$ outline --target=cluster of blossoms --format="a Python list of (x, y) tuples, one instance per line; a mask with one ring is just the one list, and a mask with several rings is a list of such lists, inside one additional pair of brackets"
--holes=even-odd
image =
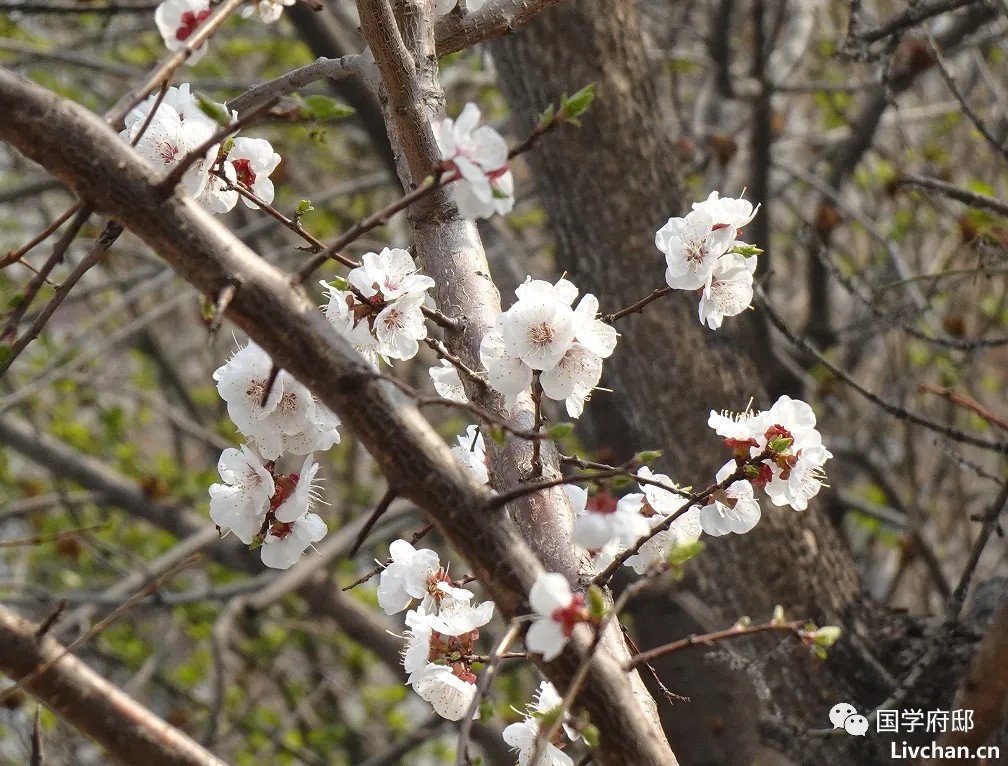
[(598, 318), (598, 302), (594, 295), (585, 293), (575, 309), (571, 307), (579, 291), (569, 280), (561, 279), (555, 284), (529, 278), (515, 290), (518, 301), (500, 315), (495, 327), (484, 336), (480, 348), (481, 361), (487, 372), (489, 384), (512, 404), (520, 393), (528, 390), (536, 372), (544, 394), (551, 399), (565, 402), (570, 417), (579, 417), (592, 390), (600, 380), (603, 360), (612, 354), (617, 342), (616, 330)]
[(385, 248), (380, 254), (369, 252), (363, 256), (361, 266), (354, 269), (336, 286), (325, 281), (320, 282), (329, 294), (329, 303), (324, 309), (326, 316), (341, 335), (377, 369), (379, 357), (389, 364), (391, 359), (408, 360), (417, 354), (420, 340), (427, 338), (427, 329), (422, 308), (429, 299), (427, 292), (435, 283), (430, 277), (420, 274), (413, 259), (406, 250)]
[[(775, 506), (789, 506), (798, 511), (807, 509), (809, 500), (819, 492), (824, 481), (823, 465), (833, 455), (823, 446), (821, 434), (816, 428), (816, 418), (811, 406), (800, 400), (795, 400), (785, 395), (780, 397), (769, 410), (731, 415), (712, 412), (707, 424), (723, 437), (734, 456), (717, 474), (721, 483), (740, 466), (744, 466), (745, 480), (733, 483), (726, 491), (727, 499), (715, 498), (716, 511), (709, 511), (710, 526), (725, 529), (721, 533), (736, 530), (720, 526), (734, 523), (731, 511), (740, 503), (752, 502), (753, 487), (762, 488)], [(739, 484), (749, 484), (747, 489)]]
[[(311, 454), (317, 450), (327, 450), (340, 441), (338, 418), (287, 372), (281, 370), (269, 388), (273, 361), (261, 348), (250, 342), (214, 373), (218, 391), (227, 404), (229, 416), (249, 442), (238, 449), (228, 448), (222, 454), (217, 468), (223, 483), (210, 486), (210, 516), (222, 530), (230, 530), (244, 543), (260, 548), (263, 562), (273, 568), (289, 568), (310, 545), (322, 539), (327, 532), (326, 524), (310, 509), (317, 498), (313, 486), (319, 467)], [(287, 453), (306, 456), (299, 473), (278, 473), (276, 462)]]
[[(645, 536), (651, 536), (624, 564), (640, 575), (664, 563), (672, 551), (696, 542), (702, 533), (701, 511), (694, 507), (686, 508), (688, 499), (675, 491), (679, 489), (667, 475), (653, 473), (645, 466), (638, 470), (640, 492), (628, 494), (618, 500), (607, 492), (600, 492), (590, 497), (584, 488), (566, 485), (576, 517), (572, 533), (572, 542), (585, 548), (590, 552), (597, 570), (605, 569), (622, 552), (632, 547)], [(668, 527), (651, 535), (652, 531), (665, 523), (674, 516)]]
[(508, 147), (502, 136), (489, 126), (476, 127), (481, 114), (474, 104), (468, 103), (456, 120), (447, 119), (443, 121), (437, 134), (443, 165), (449, 171), (456, 171), (461, 178), (451, 186), (459, 213), (467, 219), (489, 218), (496, 213), (505, 214), (512, 209), (514, 202), (514, 190), (513, 177), (507, 165)]
[[(155, 168), (170, 172), (217, 134), (220, 127), (200, 106), (186, 82), (177, 87), (170, 87), (152, 117), (151, 112), (157, 102), (157, 96), (150, 97), (130, 111), (125, 120), (125, 128), (119, 136), (131, 144), (135, 142), (135, 149)], [(269, 177), (279, 164), (281, 159), (266, 139), (239, 137), (231, 137), (222, 144), (214, 144), (185, 171), (182, 182), (187, 192), (213, 212), (224, 213), (234, 209), (240, 195), (236, 188), (239, 184), (267, 204), (273, 203), (274, 187)], [(228, 114), (223, 104), (214, 105), (220, 114)], [(244, 197), (246, 206), (256, 208), (257, 204)]]
[[(605, 569), (621, 552), (634, 547), (637, 551), (624, 562), (640, 575), (664, 564), (674, 550), (695, 543), (703, 532), (710, 536), (748, 533), (761, 519), (761, 509), (754, 490), (763, 489), (773, 504), (804, 511), (823, 485), (823, 465), (832, 456), (822, 443), (812, 408), (806, 403), (783, 395), (769, 410), (733, 416), (711, 412), (708, 424), (722, 437), (734, 456), (716, 474), (717, 489), (703, 506), (689, 506), (688, 493), (678, 487), (668, 476), (653, 473), (646, 467), (639, 468), (640, 491), (617, 498), (604, 489), (590, 497), (585, 489), (567, 484), (566, 488), (576, 515), (571, 541), (589, 550), (597, 569)], [(636, 543), (648, 535), (647, 541), (636, 548)], [(653, 529), (667, 527), (652, 535)]]
[(704, 201), (693, 204), (692, 211), (684, 218), (671, 218), (656, 234), (655, 243), (665, 256), (667, 266), (666, 281), (670, 288), (701, 291), (699, 310), (700, 321), (712, 329), (720, 328), (724, 317), (737, 315), (750, 306), (753, 295), (753, 274), (756, 269), (758, 249), (737, 239), (741, 229), (755, 217), (758, 209), (746, 200), (727, 197), (723, 198), (715, 191)]
[(381, 572), (378, 589), (379, 606), (389, 615), (401, 612), (415, 603), (415, 607), (407, 612), (403, 662), (408, 678), (407, 683), (444, 718), (455, 721), (463, 718), (476, 696), (476, 676), (471, 668), (480, 629), (490, 621), (495, 606), (492, 601), (473, 604), (473, 593), (452, 583), (436, 552), (428, 549), (417, 550), (409, 542), (399, 539), (390, 544), (390, 561)]
[[(163, 0), (155, 11), (155, 23), (168, 51), (175, 52), (182, 49), (197, 30), (211, 15), (210, 0)], [(254, 0), (251, 4), (242, 9), (243, 17), (258, 16), (264, 23), (272, 23), (278, 20), (282, 13), (283, 7), (293, 5), (296, 0)], [(191, 53), (187, 60), (189, 64), (196, 64), (207, 51), (207, 44), (202, 44)]]
[[(531, 705), (527, 708), (522, 721), (511, 724), (504, 729), (503, 736), (505, 742), (517, 751), (518, 762), (519, 766), (530, 766), (536, 743), (542, 729), (548, 727), (562, 712), (562, 699), (552, 684), (547, 681), (542, 681)], [(550, 741), (541, 750), (541, 754), (535, 766), (573, 766), (573, 759)], [(577, 739), (577, 732), (566, 722), (561, 729), (571, 741)], [(565, 721), (570, 718), (565, 713)]]

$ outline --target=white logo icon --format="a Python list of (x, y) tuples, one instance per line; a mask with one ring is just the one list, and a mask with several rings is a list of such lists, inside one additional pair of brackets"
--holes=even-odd
[(844, 726), (847, 733), (854, 736), (865, 736), (869, 726), (868, 718), (859, 714), (854, 714), (849, 716), (845, 719)]
[(848, 703), (839, 703), (831, 709), (829, 716), (831, 722), (835, 728), (842, 728), (849, 734), (855, 736), (865, 736), (869, 726), (867, 718), (859, 714), (854, 706)]

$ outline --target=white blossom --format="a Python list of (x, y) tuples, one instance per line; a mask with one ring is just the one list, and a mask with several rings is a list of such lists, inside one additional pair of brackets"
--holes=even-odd
[(573, 528), (572, 542), (589, 550), (602, 549), (615, 540), (626, 548), (650, 532), (651, 524), (641, 513), (642, 503), (634, 500), (625, 501), (621, 499), (612, 512), (586, 510), (576, 517)]
[(665, 280), (669, 286), (676, 289), (695, 290), (706, 286), (710, 282), (716, 262), (731, 247), (734, 240), (735, 230), (729, 226), (715, 228), (713, 218), (704, 210), (695, 210), (683, 218), (671, 218), (656, 234), (655, 244), (665, 255), (667, 267)]
[[(185, 47), (188, 40), (197, 29), (211, 14), (209, 0), (164, 0), (158, 6), (155, 12), (155, 23), (169, 51), (178, 51)], [(192, 52), (186, 62), (191, 65), (197, 63), (207, 51), (205, 43)]]
[(491, 217), (494, 213), (505, 214), (513, 208), (513, 177), (507, 166), (507, 144), (498, 132), (488, 126), (477, 127), (481, 114), (474, 104), (468, 103), (455, 121), (447, 117), (442, 123), (437, 135), (443, 161), (458, 171), (462, 179), (452, 184), (458, 209), (462, 216), (471, 219)]
[(579, 594), (573, 594), (565, 577), (557, 573), (541, 573), (531, 588), (529, 596), (530, 604), (537, 617), (526, 633), (526, 645), (530, 652), (542, 654), (545, 661), (551, 661), (562, 652), (564, 646), (570, 638), (575, 624), (583, 620), (584, 597)]
[(392, 359), (408, 360), (417, 354), (419, 347), (418, 341), (427, 338), (427, 327), (421, 308), (426, 297), (424, 293), (410, 293), (392, 300), (377, 316), (374, 323), (374, 329), (378, 342), (377, 353), (387, 360)]
[(429, 367), (429, 373), (438, 395), (446, 399), (461, 403), (468, 403), (468, 398), (466, 394), (456, 367), (449, 360), (441, 359), (440, 366)]
[(432, 629), (443, 635), (450, 636), (463, 636), (488, 623), (492, 616), (494, 608), (494, 602), (488, 601), (473, 606), (470, 598), (461, 599), (445, 596), (441, 601), (437, 615), (431, 617), (429, 623)]
[[(754, 497), (753, 487), (749, 481), (740, 480), (734, 482), (725, 489), (722, 497), (715, 497), (700, 510), (700, 523), (705, 533), (712, 536), (719, 536), (730, 533), (743, 534), (752, 530), (761, 518), (760, 506)], [(717, 481), (722, 482), (730, 476), (736, 465), (731, 461), (718, 472)]]
[(403, 663), (406, 673), (410, 675), (426, 667), (430, 651), (430, 643), (433, 630), (431, 623), (432, 616), (426, 612), (424, 605), (420, 604), (414, 609), (407, 612), (405, 623), (408, 628), (404, 635), (406, 645), (403, 650)]
[(646, 465), (637, 470), (637, 476), (650, 482), (657, 482), (665, 486), (657, 486), (653, 483), (639, 482), (640, 488), (652, 510), (661, 516), (666, 517), (676, 512), (686, 504), (686, 498), (668, 488), (679, 488), (667, 475), (653, 473)]
[(593, 353), (579, 342), (574, 342), (555, 365), (541, 374), (540, 381), (544, 394), (551, 399), (564, 402), (569, 416), (577, 418), (582, 414), (584, 406), (592, 391), (601, 379), (602, 367), (602, 358)]
[(390, 544), (389, 552), (392, 562), (383, 569), (380, 575), (378, 590), (378, 603), (386, 613), (391, 615), (406, 609), (414, 599), (422, 599), (427, 596), (430, 579), (440, 570), (439, 555), (434, 551), (427, 549), (416, 550), (407, 540), (398, 539)]
[(718, 413), (712, 410), (708, 420), (708, 425), (719, 435), (725, 438), (738, 441), (757, 440), (763, 437), (768, 425), (765, 413), (748, 410), (742, 413), (734, 414), (726, 412)]
[(329, 292), (329, 302), (324, 308), (324, 313), (338, 333), (343, 336), (352, 347), (375, 369), (379, 367), (378, 342), (372, 333), (368, 320), (355, 315), (353, 308), (359, 304), (351, 292), (338, 289), (323, 280), (319, 283)]
[(234, 208), (240, 195), (232, 187), (237, 181), (237, 175), (233, 166), (226, 162), (219, 167), (224, 176), (223, 178), (215, 173), (208, 173), (206, 184), (196, 199), (213, 212), (220, 214), (228, 212)]
[(428, 663), (425, 667), (414, 673), (411, 678), (410, 683), (417, 694), (423, 699), (431, 704), (434, 711), (447, 720), (456, 721), (461, 719), (469, 709), (476, 694), (476, 685), (470, 681), (459, 678), (450, 666), (432, 663)]
[(526, 718), (525, 720), (508, 725), (504, 730), (502, 735), (505, 742), (518, 752), (518, 766), (573, 766), (573, 761), (571, 757), (551, 743), (545, 743), (540, 749), (540, 754), (534, 765), (531, 760), (535, 749), (535, 745), (540, 729), (540, 723), (535, 718)]
[(504, 314), (501, 328), (507, 354), (520, 359), (533, 370), (549, 370), (561, 360), (573, 342), (575, 336), (574, 315), (569, 305), (557, 299), (554, 286), (542, 281), (530, 281), (524, 285), (517, 302)]
[(389, 301), (413, 293), (424, 293), (435, 286), (434, 279), (420, 273), (414, 260), (407, 250), (396, 248), (384, 248), (381, 253), (368, 252), (363, 255), (360, 267), (353, 269), (346, 278), (367, 298), (379, 293), (384, 300)]
[(218, 465), (218, 471), (224, 483), (210, 485), (210, 515), (215, 524), (222, 529), (230, 529), (244, 544), (250, 544), (261, 528), (271, 498), (275, 491), (274, 479), (257, 455), (244, 444), (240, 449), (228, 448), (222, 452)]
[(757, 264), (757, 256), (744, 257), (730, 252), (720, 257), (714, 267), (709, 284), (704, 287), (699, 305), (699, 320), (712, 329), (718, 329), (721, 325), (724, 317), (738, 315), (751, 305), (753, 294), (753, 274)]
[[(200, 110), (187, 82), (179, 86), (169, 88), (148, 124), (147, 119), (157, 100), (157, 96), (152, 95), (131, 110), (124, 120), (125, 128), (119, 135), (128, 144), (139, 138), (134, 149), (155, 168), (168, 173), (186, 157), (212, 137), (217, 130), (217, 124)], [(214, 145), (207, 149), (205, 155), (191, 165), (182, 177), (182, 184), (190, 195), (197, 197), (202, 193), (209, 179), (209, 170), (218, 153), (218, 146)]]
[(299, 474), (294, 474), (290, 477), (295, 481), (293, 491), (288, 494), (275, 510), (275, 516), (278, 521), (286, 523), (292, 522), (302, 517), (311, 510), (313, 501), (317, 499), (313, 487), (316, 475), (320, 468), (319, 464), (315, 463), (310, 453), (305, 459)]
[(265, 536), (260, 550), (263, 563), (270, 568), (286, 569), (296, 563), (306, 549), (323, 538), (327, 533), (327, 526), (319, 516), (313, 513), (308, 513), (290, 523), (274, 522)]
[(597, 298), (593, 294), (588, 293), (583, 296), (574, 312), (574, 319), (575, 337), (578, 342), (594, 355), (603, 358), (609, 357), (614, 350), (617, 343), (617, 333), (612, 326), (598, 319), (599, 305)]
[[(762, 485), (775, 506), (789, 505), (796, 510), (806, 510), (809, 500), (819, 492), (824, 480), (823, 465), (833, 455), (823, 446), (821, 434), (816, 428), (816, 419), (813, 409), (806, 403), (784, 395), (779, 398), (769, 410), (758, 412), (748, 412), (736, 417), (711, 411), (708, 423), (719, 435), (737, 443), (742, 457), (754, 458), (772, 447), (774, 454), (757, 467), (761, 472), (750, 481)], [(722, 471), (729, 467), (734, 471), (734, 463), (729, 463)]]
[(243, 7), (241, 14), (243, 18), (248, 18), (252, 16), (256, 16), (263, 22), (269, 24), (276, 22), (281, 16), (284, 7), (293, 6), (298, 0), (253, 0), (253, 5)]
[(340, 440), (336, 427), (339, 422), (335, 414), (316, 401), (308, 390), (288, 373), (282, 370), (276, 376), (264, 406), (263, 401), (273, 364), (268, 354), (251, 341), (214, 373), (219, 394), (227, 403), (229, 416), (242, 433), (255, 443), (258, 450), (265, 458), (273, 460), (288, 452), (303, 455), (319, 449), (328, 449)]
[(452, 447), (452, 451), (461, 464), (470, 469), (479, 483), (485, 484), (489, 482), (489, 473), (484, 438), (476, 425), (468, 425), (464, 434), (457, 436), (457, 445)]
[(331, 323), (358, 351), (377, 368), (377, 358), (406, 360), (416, 355), (419, 341), (427, 338), (427, 329), (422, 308), (428, 297), (427, 292), (435, 283), (430, 277), (418, 273), (416, 264), (406, 250), (385, 248), (380, 254), (366, 253), (362, 259), (362, 264), (347, 275), (347, 280), (357, 291), (357, 295), (322, 282), (331, 297), (325, 311)]
[(742, 228), (753, 220), (759, 208), (758, 204), (755, 209), (749, 201), (741, 198), (719, 197), (718, 191), (713, 191), (705, 201), (693, 203), (692, 209), (705, 212), (710, 216), (715, 226), (719, 225), (730, 227), (733, 231), (733, 240)]
[[(269, 176), (279, 165), (281, 158), (274, 150), (269, 141), (259, 138), (236, 137), (224, 164), (225, 168), (233, 170), (237, 180), (257, 197), (269, 205), (273, 202), (275, 192), (273, 183)], [(243, 203), (250, 208), (258, 209), (258, 204), (242, 196)], [(277, 3), (267, 2), (269, 6)]]
[(529, 388), (532, 380), (533, 370), (518, 357), (510, 352), (503, 338), (502, 325), (504, 315), (502, 313), (495, 328), (487, 332), (480, 344), (480, 360), (487, 372), (488, 383), (493, 389), (504, 395), (509, 407), (513, 405), (519, 394)]
[[(694, 507), (689, 509), (677, 516), (668, 529), (658, 532), (642, 545), (633, 556), (628, 557), (624, 564), (640, 574), (666, 562), (670, 553), (677, 548), (696, 542), (702, 533), (699, 509)], [(627, 494), (620, 502), (631, 508), (639, 504), (641, 509), (646, 505), (654, 514), (649, 521), (652, 530), (664, 524), (669, 517), (680, 512), (689, 500), (666, 489), (648, 484), (641, 484), (642, 493)], [(667, 476), (653, 473), (644, 467), (638, 471), (638, 476), (649, 478), (671, 486), (675, 486)]]

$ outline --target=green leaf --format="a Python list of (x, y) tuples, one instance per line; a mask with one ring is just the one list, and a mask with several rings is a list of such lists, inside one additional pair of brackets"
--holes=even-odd
[(701, 553), (705, 547), (704, 543), (697, 541), (684, 544), (676, 547), (669, 552), (667, 560), (669, 564), (676, 565), (680, 565), (687, 562)]
[(341, 291), (345, 291), (349, 289), (349, 284), (348, 280), (339, 276), (337, 276), (330, 280), (328, 284), (334, 288)]
[(842, 635), (842, 631), (840, 627), (827, 625), (820, 628), (814, 632), (813, 636), (816, 646), (825, 649), (834, 645)]
[(539, 121), (539, 127), (544, 128), (552, 124), (555, 118), (555, 108), (551, 103), (540, 116)]
[(663, 453), (659, 450), (646, 450), (637, 453), (634, 457), (634, 462), (635, 462), (641, 465), (647, 465), (659, 459)]
[(201, 111), (217, 123), (223, 126), (230, 125), (230, 118), (227, 109), (222, 105), (209, 99), (201, 94), (197, 93), (196, 96), (197, 105)]
[(344, 118), (353, 114), (355, 110), (341, 103), (330, 97), (322, 95), (311, 95), (304, 98), (305, 106), (302, 111), (304, 117), (321, 121), (325, 121)]
[(561, 102), (560, 114), (568, 121), (574, 121), (586, 111), (593, 101), (595, 97), (596, 84), (591, 84), (581, 89), (569, 97), (564, 97)]
[(761, 255), (764, 251), (762, 249), (756, 246), (747, 244), (740, 244), (732, 248), (731, 252), (741, 255), (745, 258)]
[(547, 437), (554, 440), (563, 438), (574, 432), (574, 424), (570, 422), (561, 422), (553, 425), (547, 429), (546, 433)]
[(596, 726), (592, 724), (587, 724), (580, 732), (585, 742), (590, 749), (594, 750), (598, 748), (600, 743), (600, 733)]
[(311, 211), (315, 209), (310, 200), (302, 199), (298, 204), (295, 210), (295, 217), (299, 218)]
[(588, 590), (589, 613), (593, 620), (600, 621), (605, 614), (605, 595), (601, 588), (595, 585), (591, 585)]
[(622, 489), (630, 486), (633, 482), (633, 478), (625, 475), (618, 475), (607, 481), (613, 489)]

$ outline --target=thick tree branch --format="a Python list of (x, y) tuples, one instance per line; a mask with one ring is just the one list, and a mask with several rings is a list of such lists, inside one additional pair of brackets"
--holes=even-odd
[(0, 670), (15, 679), (25, 677), (43, 664), (56, 663), (49, 670), (27, 683), (24, 687), (48, 707), (99, 743), (110, 753), (125, 764), (144, 764), (148, 766), (227, 766), (223, 762), (180, 731), (171, 726), (73, 656), (63, 656), (65, 648), (51, 638), (36, 639), (37, 626), (0, 605)]

